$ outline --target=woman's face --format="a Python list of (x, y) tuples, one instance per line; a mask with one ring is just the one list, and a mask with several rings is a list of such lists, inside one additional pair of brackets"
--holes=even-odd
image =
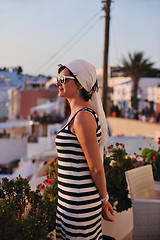
[[(63, 97), (68, 99), (72, 98), (77, 94), (78, 86), (75, 82), (74, 79), (72, 79), (66, 78), (66, 80), (64, 84), (62, 84), (61, 85), (60, 80), (56, 82), (58, 83), (55, 85), (59, 87), (59, 91), (58, 95), (59, 97)], [(60, 72), (59, 76), (68, 76), (66, 77), (70, 76), (69, 70), (66, 68), (64, 69)]]

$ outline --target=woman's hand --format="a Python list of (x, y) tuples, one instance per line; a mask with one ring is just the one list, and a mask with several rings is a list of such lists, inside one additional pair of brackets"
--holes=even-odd
[(109, 216), (109, 211), (113, 216), (114, 214), (114, 212), (112, 206), (109, 202), (108, 200), (106, 203), (105, 201), (102, 205), (102, 215), (104, 219), (105, 220), (113, 222), (115, 220)]

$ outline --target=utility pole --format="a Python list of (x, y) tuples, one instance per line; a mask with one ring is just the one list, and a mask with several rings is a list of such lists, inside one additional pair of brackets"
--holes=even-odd
[(110, 10), (111, 0), (105, 0), (101, 2), (104, 4), (103, 9), (105, 12), (105, 25), (104, 42), (104, 47), (103, 64), (103, 72), (102, 89), (102, 98), (103, 108), (106, 115), (107, 117), (107, 111), (108, 93), (108, 62), (109, 44), (109, 35), (110, 17)]

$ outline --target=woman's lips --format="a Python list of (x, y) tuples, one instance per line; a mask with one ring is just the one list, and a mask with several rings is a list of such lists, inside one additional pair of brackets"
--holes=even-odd
[(62, 92), (64, 90), (61, 88), (59, 88), (59, 92)]

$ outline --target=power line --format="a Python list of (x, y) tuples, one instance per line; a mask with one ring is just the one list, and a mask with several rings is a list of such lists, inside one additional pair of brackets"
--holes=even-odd
[(82, 31), (84, 31), (85, 28), (88, 27), (89, 24), (92, 23), (93, 20), (98, 16), (101, 11), (101, 10), (99, 11), (90, 18), (87, 22), (87, 23), (84, 24), (71, 38), (65, 42), (66, 43), (53, 54), (55, 55), (53, 55), (45, 62), (36, 70), (34, 74), (36, 75), (37, 73), (38, 72), (44, 68), (42, 67), (44, 67), (58, 55), (64, 50), (62, 49), (65, 49), (68, 45), (69, 44), (76, 38), (80, 35)]
[[(59, 58), (69, 51), (72, 47), (76, 45), (85, 35), (87, 33), (91, 30), (100, 19), (100, 18), (97, 19), (96, 17), (98, 16), (101, 11), (102, 10), (100, 10), (89, 19), (74, 35), (68, 40), (67, 41), (60, 49), (56, 51), (54, 55), (52, 56), (38, 68), (34, 74), (35, 74), (40, 70), (41, 70), (51, 61), (56, 57)], [(0, 109), (4, 107), (5, 107), (6, 103), (10, 103), (16, 96), (11, 97), (13, 98), (0, 102)], [(48, 67), (42, 72), (44, 72), (48, 70), (56, 61), (55, 61)], [(60, 55), (61, 56), (57, 56), (62, 52), (64, 53)], [(68, 45), (69, 47), (66, 49), (65, 49)], [(18, 93), (16, 95), (20, 93), (18, 91)], [(95, 20), (94, 22), (92, 21)]]
[[(90, 26), (86, 29), (85, 30), (85, 31), (77, 40), (73, 39), (76, 40), (70, 45), (72, 46), (70, 46), (59, 56), (57, 56), (57, 59), (61, 58), (64, 54), (65, 54), (74, 46), (83, 38), (86, 34), (87, 33), (92, 29), (93, 26), (94, 28), (95, 24), (101, 19), (95, 19), (97, 20), (93, 22), (91, 26)], [(42, 71), (45, 72), (52, 66), (54, 66), (52, 65), (58, 61), (56, 59), (51, 65), (50, 64), (48, 68), (47, 66), (47, 68)]]

